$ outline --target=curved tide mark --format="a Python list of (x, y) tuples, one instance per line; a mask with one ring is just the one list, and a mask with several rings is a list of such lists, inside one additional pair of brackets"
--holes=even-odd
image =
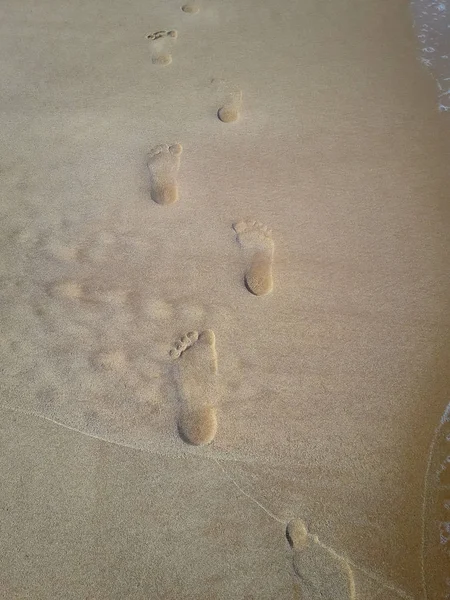
[(442, 416), (439, 424), (435, 431), (430, 448), (424, 484), (422, 519), (422, 579), (424, 599), (433, 598), (445, 598), (450, 597), (450, 578), (448, 574), (448, 566), (450, 562), (450, 402)]

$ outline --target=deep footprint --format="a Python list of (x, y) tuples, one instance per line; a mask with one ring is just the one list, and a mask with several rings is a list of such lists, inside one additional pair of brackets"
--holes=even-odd
[(178, 420), (178, 429), (181, 437), (185, 442), (195, 445), (203, 445), (211, 443), (215, 437), (217, 429), (217, 418), (215, 402), (215, 382), (217, 370), (217, 357), (215, 349), (215, 336), (212, 330), (206, 330), (201, 333), (194, 331), (183, 336), (171, 350), (170, 355), (176, 362), (176, 380), (180, 404)]
[(266, 295), (272, 291), (273, 287), (273, 278), (272, 269), (273, 265), (274, 245), (270, 229), (255, 221), (241, 221), (232, 225), (237, 234), (237, 240), (240, 245), (249, 255), (249, 265), (245, 274), (245, 283), (250, 292), (258, 296)]
[(287, 525), (286, 536), (293, 551), (293, 562), (294, 570), (299, 579), (302, 596), (305, 600), (355, 600), (355, 588), (352, 571), (348, 563), (342, 558), (322, 545), (316, 536), (309, 535), (305, 524), (299, 519), (294, 519)]
[(179, 143), (171, 146), (165, 145), (158, 146), (149, 153), (148, 166), (150, 173), (151, 197), (156, 203), (164, 205), (172, 204), (179, 199), (179, 189), (177, 181), (177, 174), (179, 169), (182, 147)]

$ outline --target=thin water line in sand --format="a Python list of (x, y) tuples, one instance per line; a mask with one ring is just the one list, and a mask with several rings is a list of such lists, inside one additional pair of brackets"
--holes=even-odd
[[(375, 581), (387, 589), (393, 591), (406, 600), (415, 600), (414, 597), (403, 590), (390, 583), (379, 575), (357, 564), (350, 559), (338, 554), (334, 549), (322, 543), (316, 535), (311, 536), (315, 543), (332, 554), (336, 558), (347, 562), (351, 566)], [(355, 594), (354, 582), (352, 582), (353, 586), (352, 589), (352, 593)]]
[(440, 431), (441, 425), (439, 425), (435, 430), (430, 447), (427, 460), (427, 465), (425, 473), (424, 484), (422, 498), (422, 529), (421, 552), (420, 561), (421, 569), (422, 587), (424, 596), (424, 600), (428, 600), (427, 587), (426, 589), (425, 570), (424, 560), (425, 548), (425, 536), (426, 508), (428, 492), (428, 478), (431, 466), (432, 459), (432, 455), (439, 431)]
[(428, 496), (428, 480), (431, 467), (432, 457), (438, 436), (444, 424), (449, 420), (450, 410), (450, 402), (444, 411), (439, 424), (435, 430), (430, 446), (427, 461), (427, 465), (425, 473), (423, 492), (422, 496), (423, 500), (422, 505), (422, 529), (421, 552), (421, 567), (422, 585), (424, 597), (424, 600), (428, 600), (425, 576), (425, 564), (424, 560), (425, 550), (425, 540), (426, 514), (426, 507)]
[[(317, 535), (308, 534), (307, 535), (319, 546), (329, 552), (333, 557), (342, 562), (345, 562), (385, 588), (394, 592), (405, 600), (416, 600), (411, 595), (387, 581), (381, 576), (357, 564), (334, 550), (334, 549), (320, 541)], [(210, 458), (217, 464), (232, 484), (246, 497), (263, 510), (266, 514), (277, 522), (282, 524), (286, 527), (288, 522), (276, 516), (268, 509), (252, 496), (243, 490), (220, 463), (216, 458), (212, 457)], [(356, 599), (356, 593), (354, 581), (352, 579), (351, 588), (351, 595), (350, 600)]]
[[(171, 450), (165, 452), (152, 448), (146, 448), (139, 445), (128, 444), (125, 442), (120, 442), (73, 427), (67, 424), (37, 412), (27, 410), (11, 406), (3, 405), (0, 410), (10, 411), (16, 413), (43, 420), (88, 438), (118, 447), (121, 447), (151, 455), (155, 455), (164, 458), (191, 458), (199, 460), (215, 460), (215, 458), (206, 452), (200, 453), (196, 451), (190, 452), (186, 452), (184, 443), (183, 449), (178, 452)], [(219, 459), (246, 465), (251, 461), (242, 457), (230, 454), (229, 452), (214, 450)], [(261, 457), (257, 457), (263, 464), (267, 463), (272, 465), (271, 461), (265, 460)]]
[(216, 463), (229, 480), (239, 491), (241, 493), (262, 509), (266, 514), (276, 521), (286, 526), (286, 521), (281, 519), (277, 517), (270, 511), (266, 508), (259, 502), (249, 494), (243, 490), (220, 463), (218, 460), (211, 456), (211, 460)]
[[(134, 445), (109, 440), (103, 437), (82, 431), (51, 418), (34, 412), (8, 406), (2, 406), (1, 409), (41, 419), (83, 436), (115, 446), (122, 447), (141, 452), (150, 454), (154, 454), (165, 458), (170, 455), (154, 450), (150, 451)], [(355, 563), (349, 559), (342, 556), (330, 547), (322, 543), (316, 535), (307, 534), (320, 546), (329, 552), (336, 558), (347, 563), (384, 587), (396, 593), (405, 600), (416, 600), (412, 596), (388, 582), (379, 575)], [(286, 526), (287, 522), (274, 515), (271, 511), (242, 489), (215, 457), (209, 456), (205, 454), (187, 454), (183, 452), (176, 456), (179, 458), (188, 456), (199, 459), (205, 459), (215, 462), (233, 485), (237, 488), (240, 493), (246, 497), (260, 508), (271, 518), (277, 522)], [(229, 455), (225, 455), (224, 460), (231, 460), (235, 462), (245, 462)], [(138, 587), (141, 585), (146, 573), (144, 573)]]
[[(39, 419), (41, 419), (84, 436), (90, 438), (109, 444), (163, 457), (173, 458), (190, 457), (211, 460), (214, 458), (206, 451), (200, 453), (196, 451), (187, 451), (184, 444), (183, 449), (178, 452), (171, 450), (164, 452), (158, 450), (154, 448), (146, 448), (139, 445), (128, 444), (125, 442), (120, 442), (73, 427), (63, 422), (34, 411), (30, 411), (23, 409), (6, 405), (2, 405), (0, 409), (7, 410)], [(278, 464), (262, 456), (247, 456), (232, 454), (228, 452), (214, 449), (215, 454), (220, 460), (224, 460), (241, 464), (248, 464), (257, 461), (262, 464), (267, 464), (271, 466), (278, 466)], [(294, 466), (294, 463), (283, 463), (284, 466)]]
[[(84, 437), (90, 438), (116, 446), (123, 447), (144, 452), (140, 447), (129, 444), (112, 441), (100, 436), (86, 432), (46, 416), (33, 411), (29, 411), (15, 407), (7, 406), (1, 406), (1, 410), (8, 410), (15, 413), (37, 418), (54, 424), (68, 430), (79, 434)], [(164, 456), (162, 453), (154, 453)]]

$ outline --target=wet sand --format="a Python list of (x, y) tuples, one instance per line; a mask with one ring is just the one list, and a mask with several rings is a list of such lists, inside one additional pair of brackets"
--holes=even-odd
[[(337, 598), (439, 598), (446, 585), (437, 523), (447, 519), (445, 482), (438, 478), (447, 453), (442, 416), (448, 403), (450, 210), (448, 202), (449, 116), (437, 111), (435, 83), (419, 61), (408, 2), (346, 0), (340, 3), (284, 0), (270, 7), (254, 0), (245, 3), (107, 2), (74, 4), (51, 1), (9, 6), (1, 26), (2, 72), (5, 94), (0, 118), (6, 151), (1, 168), (3, 194), (0, 245), (2, 300), (0, 472), (4, 474), (0, 503), (3, 511), (1, 584), (5, 598), (96, 598), (263, 599), (333, 596)], [(305, 524), (307, 545), (293, 545), (285, 529), (296, 519)]]

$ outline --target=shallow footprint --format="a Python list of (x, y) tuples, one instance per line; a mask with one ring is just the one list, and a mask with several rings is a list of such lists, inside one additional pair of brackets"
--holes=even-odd
[(352, 571), (347, 561), (322, 545), (316, 536), (309, 535), (305, 524), (299, 519), (294, 519), (287, 525), (286, 536), (293, 551), (293, 562), (294, 570), (299, 579), (302, 595), (305, 600), (351, 600), (355, 598), (355, 589)]
[(194, 331), (183, 336), (171, 350), (169, 355), (176, 361), (177, 371), (176, 375), (180, 407), (178, 421), (178, 430), (183, 440), (194, 445), (203, 445), (211, 443), (216, 435), (217, 427), (217, 419), (215, 403), (215, 376), (217, 372), (217, 357), (215, 347), (215, 336), (213, 331), (206, 330), (201, 333)]
[(187, 2), (189, 3), (183, 5), (181, 8), (183, 12), (190, 14), (194, 14), (198, 13), (200, 9), (197, 3), (195, 2)]
[(256, 221), (241, 221), (232, 225), (237, 234), (237, 240), (240, 245), (249, 255), (249, 266), (246, 271), (245, 276), (245, 283), (250, 292), (258, 296), (265, 295), (271, 292), (273, 288), (273, 277), (272, 272), (274, 249), (274, 244), (270, 229)]
[(169, 147), (168, 145), (161, 145), (156, 147), (149, 153), (148, 166), (150, 172), (151, 196), (154, 201), (159, 204), (165, 205), (175, 203), (179, 198), (179, 190), (177, 180), (177, 175), (180, 163), (180, 156), (182, 152), (182, 147), (179, 143)]
[(75, 281), (64, 280), (64, 281), (57, 282), (50, 285), (48, 291), (49, 295), (59, 298), (74, 299), (80, 300), (84, 299), (85, 295), (85, 291), (82, 285)]
[(148, 35), (147, 37), (152, 43), (152, 63), (156, 65), (166, 66), (172, 63), (171, 46), (177, 38), (178, 33), (174, 30), (170, 30), (168, 31), (159, 31)]
[(234, 122), (238, 120), (240, 116), (242, 104), (242, 91), (232, 86), (227, 81), (213, 79), (211, 82), (217, 86), (220, 98), (219, 103), (220, 103), (220, 107), (217, 112), (217, 116), (222, 122), (227, 123)]

